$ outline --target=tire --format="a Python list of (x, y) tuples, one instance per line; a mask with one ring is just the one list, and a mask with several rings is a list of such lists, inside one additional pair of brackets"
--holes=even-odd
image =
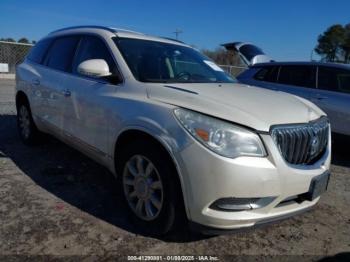
[(122, 197), (129, 212), (130, 217), (137, 230), (146, 235), (150, 235), (159, 236), (164, 235), (174, 230), (185, 221), (182, 193), (176, 170), (168, 156), (160, 146), (152, 141), (144, 140), (135, 140), (126, 145), (122, 151), (120, 157), (118, 172), (118, 180)]
[(17, 124), (19, 135), (23, 143), (27, 145), (33, 145), (37, 143), (41, 134), (41, 133), (37, 128), (33, 120), (31, 112), (29, 105), (27, 101), (21, 101), (17, 106)]

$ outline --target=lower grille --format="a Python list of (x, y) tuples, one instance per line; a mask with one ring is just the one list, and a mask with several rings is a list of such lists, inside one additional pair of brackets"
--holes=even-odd
[(271, 130), (271, 135), (281, 154), (288, 163), (295, 164), (311, 164), (324, 154), (328, 143), (329, 131), (329, 122), (326, 117), (322, 117), (319, 119), (306, 124), (286, 125), (274, 126)]

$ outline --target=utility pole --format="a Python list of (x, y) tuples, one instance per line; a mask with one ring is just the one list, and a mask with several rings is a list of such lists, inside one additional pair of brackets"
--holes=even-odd
[(173, 33), (175, 34), (176, 38), (177, 41), (178, 39), (179, 34), (183, 33), (183, 31), (179, 29), (176, 29)]

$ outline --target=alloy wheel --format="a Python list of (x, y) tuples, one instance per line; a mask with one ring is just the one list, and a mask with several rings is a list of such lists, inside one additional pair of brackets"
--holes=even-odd
[(140, 155), (133, 155), (126, 163), (123, 173), (123, 183), (124, 193), (128, 204), (134, 213), (141, 219), (147, 221), (154, 220), (158, 216), (162, 209), (163, 203), (163, 185), (158, 171), (152, 162), (144, 156)]
[(31, 126), (30, 114), (26, 106), (22, 105), (20, 108), (19, 113), (19, 121), (20, 131), (23, 137), (23, 138), (28, 139), (28, 138), (30, 135), (30, 124)]

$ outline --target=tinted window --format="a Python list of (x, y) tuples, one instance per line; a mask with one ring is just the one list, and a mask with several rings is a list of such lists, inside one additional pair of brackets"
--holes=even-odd
[(76, 47), (79, 40), (79, 37), (73, 36), (67, 36), (69, 37), (64, 37), (56, 39), (51, 46), (47, 55), (45, 58), (44, 64), (48, 66), (49, 67), (59, 70), (69, 72), (71, 71), (71, 65), (75, 52)]
[(91, 59), (102, 59), (106, 61), (109, 66), (110, 72), (115, 73), (116, 73), (116, 65), (106, 45), (102, 40), (97, 37), (91, 36), (87, 36), (82, 39), (82, 40), (79, 46), (76, 57), (73, 64), (73, 72), (77, 74), (77, 68), (81, 62)]
[(311, 66), (282, 66), (279, 73), (278, 82), (282, 84), (292, 85), (304, 87), (315, 87), (315, 67)]
[(350, 93), (350, 70), (346, 70), (342, 69), (327, 67), (319, 67), (318, 76), (318, 87), (321, 89), (329, 90), (333, 91), (344, 92)]
[(278, 67), (276, 66), (268, 66), (262, 68), (255, 74), (254, 78), (257, 80), (271, 82), (276, 82), (278, 71)]
[(37, 63), (41, 63), (48, 48), (52, 41), (52, 39), (44, 39), (35, 44), (35, 45), (31, 50), (27, 57), (30, 60)]

